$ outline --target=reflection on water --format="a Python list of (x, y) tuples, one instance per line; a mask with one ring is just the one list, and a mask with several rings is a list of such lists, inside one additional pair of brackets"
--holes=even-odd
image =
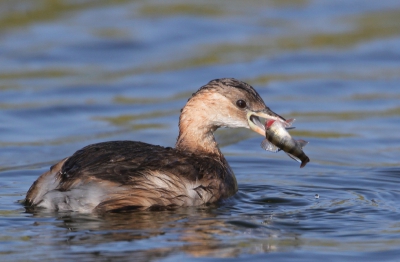
[[(173, 261), (194, 258), (221, 258), (261, 260), (319, 261), (328, 257), (336, 261), (395, 261), (399, 258), (400, 182), (399, 86), (400, 66), (400, 4), (395, 1), (314, 1), (310, 0), (217, 2), (204, 0), (188, 3), (173, 0), (165, 2), (97, 1), (35, 1), (18, 0), (0, 2), (0, 182), (0, 261), (43, 260), (47, 261), (94, 260), (142, 261), (157, 260)], [(173, 147), (178, 131), (179, 111), (193, 92), (210, 80), (222, 77), (235, 77), (254, 85), (271, 109), (285, 117), (296, 118), (293, 136), (310, 142), (305, 151), (312, 161), (303, 170), (282, 152), (275, 154), (260, 149), (261, 137), (244, 129), (216, 131), (217, 140), (237, 176), (239, 191), (236, 196), (217, 205), (162, 211), (158, 210), (100, 216), (25, 210), (19, 203), (34, 180), (52, 164), (88, 144), (108, 140), (136, 140)]]
[[(368, 248), (369, 252), (397, 248), (400, 243), (397, 234), (399, 227), (400, 209), (395, 207), (400, 194), (394, 185), (399, 183), (398, 175), (399, 169), (382, 169), (372, 172), (373, 176), (362, 184), (353, 187), (344, 184), (340, 178), (325, 177), (318, 179), (305, 177), (294, 185), (288, 186), (286, 181), (274, 181), (278, 186), (269, 186), (249, 184), (241, 187), (239, 193), (233, 198), (217, 205), (204, 207), (181, 208), (170, 210), (137, 211), (133, 213), (97, 215), (66, 213), (53, 213), (42, 210), (35, 211), (30, 219), (34, 227), (25, 238), (29, 239), (29, 245), (46, 246), (51, 250), (57, 250), (67, 256), (93, 258), (98, 256), (125, 258), (133, 255), (141, 261), (169, 256), (173, 254), (181, 253), (191, 257), (235, 257), (242, 254), (255, 254), (275, 252), (293, 252), (304, 250), (311, 252), (323, 249), (330, 252), (361, 252)], [(347, 182), (360, 181), (361, 172), (353, 169), (353, 179)], [(314, 196), (315, 191), (321, 196), (317, 200)], [(370, 185), (375, 184), (377, 189)]]

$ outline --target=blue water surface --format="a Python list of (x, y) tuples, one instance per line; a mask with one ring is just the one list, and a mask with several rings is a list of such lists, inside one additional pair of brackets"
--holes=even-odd
[[(0, 2), (0, 261), (196, 261), (243, 261), (400, 261), (400, 52), (400, 3), (396, 1), (343, 1), (292, 0), (280, 1), (117, 1), (38, 1), (17, 0)], [(233, 76), (254, 86), (271, 109), (287, 118), (297, 118), (292, 136), (310, 141), (305, 151), (312, 161), (304, 168), (281, 152), (274, 154), (260, 149), (261, 137), (245, 129), (221, 129), (216, 132), (217, 141), (235, 173), (239, 184), (239, 192), (232, 198), (215, 205), (159, 211), (141, 211), (125, 214), (97, 215), (43, 211), (28, 212), (20, 202), (33, 182), (53, 164), (88, 144), (113, 140), (136, 140), (166, 146), (174, 146), (178, 132), (179, 112), (190, 95), (211, 79)]]

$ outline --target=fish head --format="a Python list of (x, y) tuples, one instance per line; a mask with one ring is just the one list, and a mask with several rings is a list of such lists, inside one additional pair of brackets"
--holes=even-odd
[[(283, 117), (279, 115), (272, 111), (269, 107), (265, 106), (266, 107), (261, 110), (257, 111), (248, 111), (247, 116), (250, 128), (257, 133), (258, 133), (263, 136), (265, 136), (266, 129), (269, 128), (276, 122), (282, 123), (286, 121)], [(261, 121), (260, 118), (265, 120), (264, 125)]]
[(266, 122), (265, 126), (267, 130), (269, 128), (277, 121), (273, 119), (271, 120), (266, 121)]

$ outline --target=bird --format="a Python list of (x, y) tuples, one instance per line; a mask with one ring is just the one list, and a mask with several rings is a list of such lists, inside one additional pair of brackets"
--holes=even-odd
[(221, 151), (214, 137), (214, 132), (220, 127), (235, 128), (247, 128), (265, 137), (265, 126), (261, 121), (274, 120), (286, 120), (271, 110), (252, 86), (234, 78), (221, 78), (212, 80), (193, 93), (181, 111), (179, 119), (179, 134), (174, 148), (155, 145), (137, 141), (109, 141), (88, 145), (53, 165), (34, 182), (28, 191), (24, 201), (26, 208), (45, 209), (62, 212), (67, 211), (87, 213), (130, 212), (134, 210), (196, 206), (215, 203), (233, 196), (238, 190), (237, 182), (233, 171)]

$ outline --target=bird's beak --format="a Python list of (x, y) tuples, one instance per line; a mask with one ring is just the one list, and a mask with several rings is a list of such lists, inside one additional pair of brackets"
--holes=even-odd
[[(284, 118), (279, 115), (275, 113), (267, 107), (265, 109), (258, 111), (248, 111), (247, 114), (247, 118), (250, 129), (258, 133), (263, 136), (265, 136), (265, 121), (269, 120), (287, 121)], [(266, 120), (262, 122), (260, 121), (260, 117)]]

